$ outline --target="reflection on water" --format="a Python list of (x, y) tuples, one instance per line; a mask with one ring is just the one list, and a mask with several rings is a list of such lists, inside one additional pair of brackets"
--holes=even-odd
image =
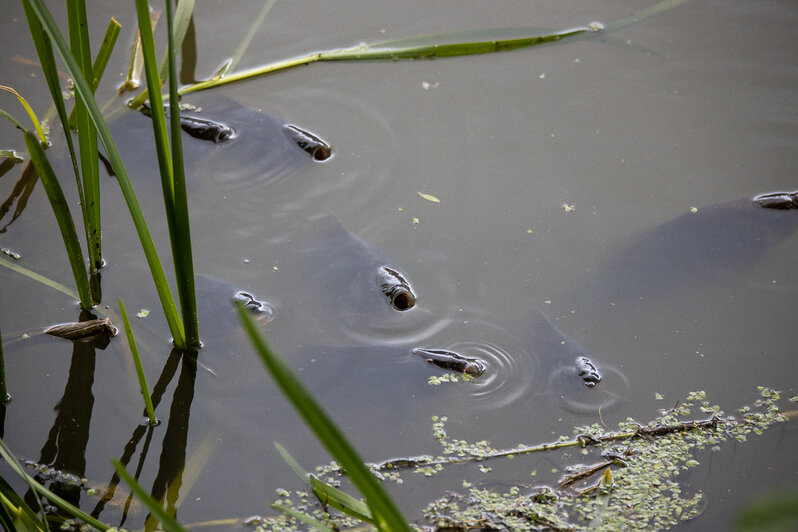
[[(732, 199), (770, 190), (795, 190), (796, 140), (792, 109), (798, 82), (793, 65), (795, 6), (731, 2), (721, 10), (694, 10), (689, 3), (617, 37), (644, 41), (645, 46), (612, 47), (591, 40), (488, 58), (390, 64), (317, 66), (186, 99), (257, 132), (229, 145), (185, 142), (191, 165), (190, 195), (199, 270), (217, 278), (200, 298), (203, 342), (198, 368), (169, 350), (160, 312), (135, 322), (149, 375), (160, 375), (152, 397), (157, 404), (174, 392), (169, 411), (156, 411), (164, 423), (155, 429), (141, 425), (140, 398), (121, 369), (128, 358), (117, 340), (79, 372), (69, 344), (51, 338), (8, 348), (9, 375), (22, 376), (27, 388), (15, 387), (4, 430), (15, 448), (81, 475), (110, 480), (99, 501), (79, 497), (100, 518), (116, 515), (120, 489), (105, 459), (115, 454), (145, 485), (166, 498), (186, 521), (256, 513), (275, 488), (294, 481), (270, 445), (279, 440), (311, 467), (328, 459), (309, 439), (244, 342), (228, 300), (242, 289), (275, 310), (264, 331), (371, 460), (414, 454), (430, 446), (429, 416), (448, 414), (466, 439), (492, 438), (497, 445), (542, 442), (570, 429), (570, 422), (646, 418), (657, 409), (654, 390), (675, 403), (688, 391), (700, 388), (736, 407), (739, 391), (764, 383), (794, 395), (795, 297), (785, 286), (795, 287), (795, 211), (769, 212)], [(102, 272), (107, 303), (122, 295), (129, 307), (158, 309), (119, 191), (104, 182), (105, 216), (109, 267)], [(37, 187), (24, 214), (7, 226), (14, 207), (8, 203), (1, 245), (22, 253), (24, 263), (65, 283), (69, 278), (52, 217)], [(74, 303), (3, 272), (3, 333), (74, 319)], [(141, 143), (151, 135), (148, 118), (132, 112), (118, 122), (132, 175), (160, 249), (167, 249), (151, 150)], [(446, 373), (412, 352), (417, 347), (449, 350), (483, 361), (487, 371), (474, 380), (431, 387), (428, 378)], [(319, 165), (277, 133), (285, 122), (299, 124), (331, 141), (336, 156)], [(353, 7), (344, 16), (373, 29), (439, 31), (443, 21), (401, 12), (376, 22)], [(467, 24), (481, 15), (505, 26), (529, 16), (528, 7), (503, 5), (450, 12), (444, 24)], [(412, 285), (416, 305), (402, 313), (393, 308), (378, 283), (382, 265), (398, 272)], [(218, 449), (195, 473), (200, 481), (189, 487), (180, 468), (202, 439), (218, 430)], [(333, 23), (327, 10), (306, 10), (292, 20), (287, 11), (275, 15), (296, 33)], [(224, 33), (197, 26), (198, 58), (231, 48)], [(719, 523), (748, 492), (726, 482), (721, 506), (710, 498), (709, 517)], [(80, 459), (55, 452), (49, 433), (73, 430)], [(580, 381), (573, 360), (587, 355), (603, 377), (593, 388)], [(16, 165), (0, 183), (3, 198), (24, 197), (13, 189), (23, 169)], [(635, 6), (596, 6), (591, 18), (610, 20)], [(573, 2), (541, 14), (571, 24)], [(50, 408), (85, 416), (51, 427)], [(431, 481), (406, 499), (436, 496), (444, 483)], [(753, 33), (744, 43), (725, 29), (742, 23)], [(36, 73), (10, 64), (23, 85)], [(303, 37), (310, 48), (332, 37), (319, 29), (319, 38)], [(80, 393), (58, 395), (81, 375)], [(437, 196), (439, 205), (419, 199), (418, 191)], [(544, 340), (532, 333), (537, 322), (547, 333)], [(187, 60), (184, 76), (193, 78), (194, 65)], [(263, 149), (263, 138), (279, 147)]]

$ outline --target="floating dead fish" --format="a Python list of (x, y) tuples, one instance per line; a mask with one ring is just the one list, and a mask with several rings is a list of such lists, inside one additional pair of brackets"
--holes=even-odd
[(485, 367), (483, 362), (475, 358), (466, 357), (452, 351), (436, 349), (416, 348), (412, 352), (422, 357), (429, 363), (444, 369), (466, 374), (476, 377), (481, 375), (485, 372)]
[[(181, 127), (187, 133), (183, 138), (183, 149), (188, 182), (227, 183), (259, 183), (276, 181), (288, 175), (296, 168), (311, 161), (324, 161), (333, 154), (330, 146), (316, 135), (302, 128), (269, 115), (241, 105), (223, 96), (217, 95), (193, 95), (188, 99), (199, 111), (181, 111)], [(111, 131), (131, 179), (139, 179), (158, 174), (157, 163), (152, 138), (152, 121), (133, 111), (110, 123)]]
[(798, 228), (798, 192), (777, 192), (701, 207), (642, 233), (635, 242), (618, 253), (603, 270), (602, 274), (595, 282), (597, 291), (603, 299), (634, 298), (657, 295), (715, 281), (721, 278), (747, 272), (769, 252), (784, 243)]
[(50, 327), (43, 332), (50, 335), (71, 340), (76, 340), (91, 337), (98, 335), (104, 335), (107, 337), (113, 337), (117, 335), (118, 331), (108, 317), (95, 319), (79, 322), (61, 324)]

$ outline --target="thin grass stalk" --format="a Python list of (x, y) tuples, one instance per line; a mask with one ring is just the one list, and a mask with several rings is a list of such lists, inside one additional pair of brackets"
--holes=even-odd
[(5, 372), (4, 359), (3, 349), (2, 344), (2, 334), (0, 330), (0, 405), (5, 404), (11, 399), (7, 391), (6, 376)]
[(80, 245), (70, 211), (62, 190), (46, 156), (36, 137), (30, 131), (25, 131), (25, 140), (31, 159), (44, 187), (56, 218), (67, 253), (80, 299), (81, 308), (88, 310), (93, 307), (86, 270)]
[[(25, 110), (34, 126), (41, 142), (44, 146), (48, 142), (40, 122), (37, 116), (25, 98), (14, 89), (11, 87), (0, 85), (0, 90), (10, 93), (17, 97), (18, 100)], [(10, 115), (0, 110), (0, 114), (14, 123), (20, 130), (24, 130), (24, 127)]]
[(290, 401), (311, 430), (330, 453), (342, 466), (365, 499), (381, 530), (400, 531), (410, 531), (409, 525), (398, 508), (368, 468), (354, 448), (320, 405), (279, 356), (275, 354), (243, 306), (239, 304), (238, 309), (240, 318), (259, 356), (283, 393)]
[(91, 93), (91, 89), (70, 53), (65, 41), (43, 0), (22, 0), (27, 14), (36, 21), (38, 31), (52, 41), (66, 68), (73, 80), (76, 92), (80, 93), (87, 104), (87, 108), (91, 118), (95, 125), (130, 212), (154, 281), (175, 345), (180, 348), (185, 348), (185, 339), (181, 322), (157, 253), (130, 181), (110, 132)]
[(113, 458), (112, 462), (118, 476), (126, 483), (133, 493), (147, 508), (154, 517), (160, 521), (166, 531), (173, 532), (186, 532), (186, 529), (181, 526), (174, 517), (168, 514), (161, 505), (146, 492), (127, 471), (122, 463)]
[(184, 166), (177, 82), (176, 53), (177, 48), (174, 37), (174, 24), (171, 11), (171, 0), (166, 0), (166, 9), (168, 44), (168, 73), (170, 100), (170, 118), (173, 179), (173, 195), (174, 201), (173, 210), (174, 222), (169, 227), (175, 231), (170, 234), (177, 287), (187, 347), (197, 349), (200, 345), (191, 236)]
[[(95, 275), (102, 265), (98, 153), (97, 131), (88, 114), (83, 97), (76, 93), (75, 98), (75, 112), (78, 135), (83, 192), (81, 204), (88, 251), (90, 275)], [(71, 49), (84, 77), (93, 80), (93, 68), (89, 43), (88, 26), (85, 4), (84, 0), (70, 0), (67, 4), (68, 24)], [(94, 304), (100, 303), (99, 286), (92, 294)], [(64, 134), (70, 134), (67, 129)]]
[(157, 422), (151, 397), (149, 391), (148, 385), (137, 347), (132, 329), (121, 297), (119, 303), (120, 312), (126, 332), (126, 336), (134, 362), (139, 382), (141, 393), (144, 401), (150, 424), (154, 426)]

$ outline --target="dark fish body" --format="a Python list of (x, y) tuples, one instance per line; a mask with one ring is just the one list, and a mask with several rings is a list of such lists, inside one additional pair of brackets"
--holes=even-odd
[[(181, 127), (186, 133), (182, 140), (188, 180), (217, 183), (256, 183), (277, 181), (307, 162), (324, 160), (331, 155), (331, 148), (316, 135), (267, 114), (248, 108), (220, 95), (198, 95), (185, 98), (192, 104), (198, 107), (197, 111), (189, 110), (181, 111)], [(111, 131), (129, 174), (134, 178), (158, 174), (151, 120), (142, 113), (128, 111), (126, 115), (112, 122)]]
[(794, 193), (777, 193), (713, 204), (690, 212), (640, 234), (634, 243), (621, 250), (605, 267), (596, 287), (605, 298), (634, 298), (661, 294), (674, 290), (704, 284), (726, 276), (748, 272), (768, 252), (782, 244), (798, 229), (798, 211)]
[(443, 369), (465, 374), (476, 377), (481, 375), (485, 372), (485, 367), (483, 362), (475, 358), (469, 358), (449, 350), (419, 348), (415, 348), (413, 353), (422, 357), (429, 363), (437, 366)]
[(232, 331), (240, 328), (240, 322), (235, 306), (237, 302), (243, 305), (245, 309), (263, 326), (275, 318), (276, 312), (275, 305), (259, 299), (250, 293), (231, 283), (206, 274), (199, 274), (195, 276), (196, 299), (202, 340), (206, 343), (210, 336), (216, 337), (227, 338)]

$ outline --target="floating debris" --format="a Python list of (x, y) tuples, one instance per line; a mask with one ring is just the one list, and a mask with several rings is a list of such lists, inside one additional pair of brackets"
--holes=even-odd
[(433, 195), (423, 193), (419, 191), (418, 193), (420, 197), (428, 201), (435, 203), (440, 203), (440, 199)]
[(116, 328), (112, 323), (109, 318), (104, 318), (96, 319), (74, 323), (67, 323), (53, 326), (45, 330), (44, 333), (54, 336), (71, 340), (75, 340), (89, 337), (97, 335), (104, 335), (108, 337), (114, 337), (118, 332)]

